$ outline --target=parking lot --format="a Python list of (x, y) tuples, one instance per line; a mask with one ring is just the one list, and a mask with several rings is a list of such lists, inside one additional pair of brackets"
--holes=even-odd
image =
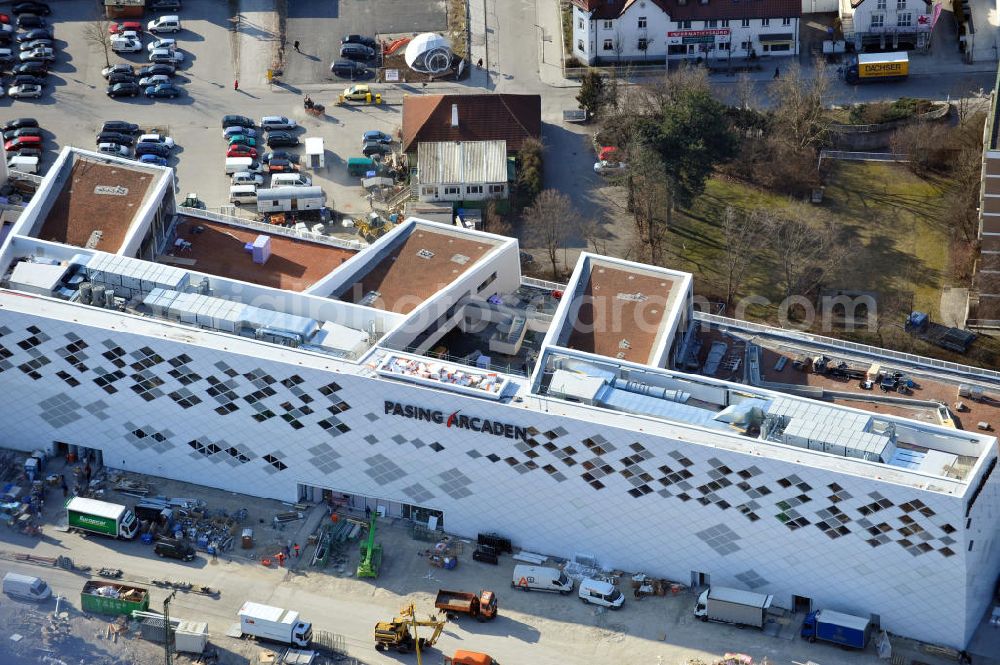
[[(0, 122), (19, 117), (35, 117), (43, 129), (44, 149), (40, 168), (48, 168), (63, 145), (95, 149), (95, 137), (104, 120), (123, 120), (173, 136), (176, 144), (168, 163), (176, 169), (178, 195), (197, 194), (211, 211), (227, 205), (230, 181), (224, 172), (226, 143), (222, 136), (221, 117), (230, 112), (258, 119), (264, 115), (286, 115), (301, 124), (298, 133), (302, 145), (306, 136), (322, 136), (326, 144), (326, 169), (308, 174), (326, 190), (329, 205), (344, 215), (363, 213), (370, 209), (356, 178), (348, 177), (345, 166), (347, 158), (358, 155), (361, 133), (375, 128), (394, 135), (401, 123), (399, 106), (334, 106), (341, 84), (311, 86), (308, 92), (316, 102), (326, 106), (325, 117), (306, 116), (302, 103), (304, 89), (294, 86), (267, 85), (266, 74), (277, 39), (274, 13), (252, 10), (263, 4), (245, 0), (237, 23), (229, 13), (227, 4), (204, 0), (186, 0), (180, 13), (183, 30), (172, 35), (186, 58), (173, 79), (184, 91), (177, 99), (150, 99), (143, 96), (111, 99), (106, 94), (107, 83), (100, 73), (106, 64), (102, 49), (86, 39), (87, 26), (95, 20), (93, 0), (65, 0), (54, 4), (48, 23), (54, 27), (57, 54), (40, 99), (20, 100), (0, 97)], [(144, 34), (142, 53), (109, 55), (110, 63), (131, 63), (137, 68), (148, 64), (146, 46), (153, 38)], [(339, 32), (329, 21), (319, 21), (323, 33), (331, 35)], [(157, 15), (147, 11), (143, 23)], [(292, 151), (304, 153), (304, 144)], [(239, 35), (230, 28), (239, 24)]]

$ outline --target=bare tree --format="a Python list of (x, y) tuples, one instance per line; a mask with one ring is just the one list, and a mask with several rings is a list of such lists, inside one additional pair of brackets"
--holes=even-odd
[(671, 219), (672, 203), (667, 186), (667, 175), (658, 153), (653, 149), (642, 144), (636, 144), (630, 150), (626, 179), (637, 238), (644, 260), (657, 264), (661, 262)]
[(102, 48), (106, 63), (106, 66), (110, 67), (111, 37), (109, 30), (109, 22), (101, 18), (96, 19), (84, 25), (84, 30), (83, 34), (85, 41), (92, 45)]
[(845, 251), (838, 239), (835, 226), (827, 219), (806, 219), (806, 213), (815, 218), (814, 210), (793, 209), (779, 213), (761, 209), (760, 214), (764, 217), (769, 246), (777, 261), (786, 298), (796, 295), (807, 295), (823, 282), (844, 257)]
[(504, 217), (497, 212), (498, 200), (492, 197), (487, 199), (483, 208), (482, 221), (482, 230), (486, 232), (498, 235), (511, 236), (513, 235), (511, 226)]
[(559, 278), (558, 252), (572, 236), (579, 226), (579, 215), (568, 196), (556, 190), (549, 189), (541, 191), (531, 206), (525, 209), (523, 219), (525, 233), (531, 246), (543, 248), (550, 262), (553, 280)]
[(811, 148), (816, 149), (825, 141), (828, 125), (825, 115), (830, 86), (830, 82), (826, 74), (825, 60), (817, 59), (815, 63), (815, 71), (813, 75), (805, 77), (797, 63), (791, 64), (781, 78), (775, 81), (770, 90), (775, 103), (774, 111), (776, 124), (780, 129), (780, 136), (797, 149)]
[(725, 211), (720, 228), (723, 238), (724, 255), (727, 284), (726, 297), (726, 305), (730, 306), (742, 285), (748, 268), (759, 253), (767, 221), (767, 214), (763, 210), (757, 209), (747, 212), (737, 210), (729, 205)]
[(736, 87), (736, 99), (738, 108), (746, 110), (756, 108), (757, 104), (755, 85), (748, 72), (742, 72), (737, 76)]

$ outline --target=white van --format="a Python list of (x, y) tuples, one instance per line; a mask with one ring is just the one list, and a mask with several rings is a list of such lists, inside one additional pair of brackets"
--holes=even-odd
[(230, 187), (230, 202), (237, 206), (246, 203), (256, 203), (257, 199), (257, 187), (252, 184), (244, 184), (240, 185), (234, 185)]
[(261, 169), (259, 163), (251, 157), (230, 157), (225, 159), (225, 172), (228, 176), (240, 172), (259, 173)]
[(295, 186), (304, 187), (313, 185), (311, 179), (308, 175), (298, 173), (277, 173), (271, 176), (271, 188), (283, 186)]
[(8, 159), (7, 165), (9, 169), (31, 174), (38, 174), (39, 157), (27, 156), (14, 155)]
[(43, 602), (52, 596), (51, 588), (41, 578), (9, 572), (3, 576), (2, 585), (3, 593), (15, 598), (37, 602)]
[(624, 604), (624, 596), (619, 589), (609, 583), (588, 578), (581, 581), (579, 588), (578, 594), (582, 602), (607, 607), (611, 609), (618, 609)]
[(573, 588), (573, 580), (557, 568), (523, 565), (516, 565), (514, 569), (511, 586), (526, 591), (547, 591), (558, 592), (565, 595), (571, 592)]
[(175, 15), (166, 15), (149, 21), (147, 25), (147, 30), (152, 33), (175, 33), (181, 30), (181, 25), (179, 16)]

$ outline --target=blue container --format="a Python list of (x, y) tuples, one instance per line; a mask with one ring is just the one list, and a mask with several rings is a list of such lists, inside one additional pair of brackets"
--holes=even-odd
[(150, 534), (143, 534), (141, 537), (141, 542), (145, 544), (152, 544), (153, 542), (153, 536)]
[(197, 547), (203, 549), (207, 548), (208, 544), (208, 536), (200, 536), (197, 540)]

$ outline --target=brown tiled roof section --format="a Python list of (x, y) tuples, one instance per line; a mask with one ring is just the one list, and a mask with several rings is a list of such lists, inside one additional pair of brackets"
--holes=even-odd
[[(699, 0), (688, 0), (683, 4), (675, 0), (652, 0), (653, 4), (669, 15), (673, 21), (688, 20), (760, 18), (793, 18), (801, 16), (801, 0), (710, 0), (704, 4)], [(592, 13), (592, 19), (614, 19), (638, 0), (572, 0), (573, 4)]]
[[(494, 94), (473, 94), (469, 95), (408, 95), (404, 97), (402, 134), (403, 150), (407, 151), (418, 142), (507, 140), (507, 151), (517, 152), (527, 138), (539, 138), (541, 134), (541, 100), (539, 95)], [(458, 105), (458, 127), (452, 127), (452, 107), (454, 103)]]

